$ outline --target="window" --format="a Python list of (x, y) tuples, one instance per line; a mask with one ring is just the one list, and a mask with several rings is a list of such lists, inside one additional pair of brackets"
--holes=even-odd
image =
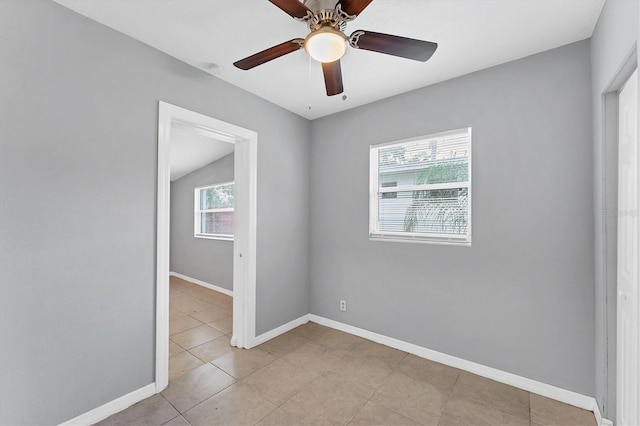
[(471, 245), (471, 127), (392, 143), (370, 146), (370, 239), (377, 240), (440, 243), (466, 245)]
[(234, 182), (227, 182), (227, 183), (195, 188), (195, 209), (194, 232), (195, 237), (216, 239), (233, 240), (234, 230)]

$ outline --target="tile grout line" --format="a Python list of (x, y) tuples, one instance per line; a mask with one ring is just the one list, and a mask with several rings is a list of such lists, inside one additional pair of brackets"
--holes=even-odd
[(167, 422), (163, 423), (164, 424), (182, 415), (178, 409), (178, 408), (173, 405), (167, 398), (163, 396), (161, 391), (159, 394), (159, 395), (176, 410), (177, 413), (178, 411), (178, 415), (168, 420)]
[[(179, 414), (184, 417), (184, 413), (185, 414), (199, 406), (224, 391), (235, 385), (240, 382), (238, 380), (234, 378), (235, 382), (229, 385), (218, 391), (212, 395), (199, 402), (183, 412)], [(186, 418), (185, 416), (185, 421), (186, 419), (189, 424), (192, 424)], [(179, 412), (179, 410), (175, 409)]]
[(346, 424), (349, 425), (355, 418), (364, 408), (370, 401), (368, 400), (370, 399), (365, 399), (364, 403), (362, 405), (349, 419)]

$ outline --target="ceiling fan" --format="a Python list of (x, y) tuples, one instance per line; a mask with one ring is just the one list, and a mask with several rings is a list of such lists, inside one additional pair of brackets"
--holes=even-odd
[(437, 47), (437, 43), (369, 31), (357, 30), (347, 37), (344, 33), (347, 22), (354, 20), (373, 0), (337, 0), (308, 0), (268, 0), (294, 18), (307, 23), (311, 32), (304, 39), (298, 38), (277, 45), (238, 61), (233, 64), (244, 71), (303, 48), (314, 60), (321, 62), (323, 71), (327, 95), (331, 96), (343, 93), (343, 86), (340, 59), (346, 52), (348, 43), (352, 48), (372, 51), (424, 62), (432, 56)]

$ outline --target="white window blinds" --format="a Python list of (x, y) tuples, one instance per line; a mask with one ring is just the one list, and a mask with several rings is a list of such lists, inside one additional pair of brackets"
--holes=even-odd
[(411, 140), (382, 145), (372, 146), (370, 156), (371, 181), (370, 196), (370, 235), (371, 239), (470, 244), (471, 238), (471, 128), (458, 130), (415, 138)]

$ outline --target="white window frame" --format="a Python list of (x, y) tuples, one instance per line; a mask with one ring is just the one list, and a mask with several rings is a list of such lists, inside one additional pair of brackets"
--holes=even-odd
[[(401, 242), (471, 246), (472, 214), (472, 129), (469, 127), (396, 141), (374, 145), (370, 145), (370, 191), (369, 198), (370, 202), (369, 215), (369, 237), (371, 241)], [(461, 133), (467, 131), (469, 136), (468, 171), (468, 182), (457, 182), (437, 184), (407, 185), (379, 188), (379, 173), (378, 166), (379, 150), (382, 148), (446, 136), (452, 134)], [(378, 206), (379, 194), (390, 192), (397, 192), (423, 190), (451, 189), (452, 188), (468, 188), (467, 219), (467, 233), (463, 235), (380, 231), (378, 227)]]
[(235, 240), (233, 234), (206, 234), (200, 232), (201, 226), (201, 214), (204, 213), (235, 212), (235, 201), (234, 203), (234, 207), (230, 208), (207, 209), (203, 210), (200, 209), (200, 191), (204, 189), (212, 188), (234, 184), (234, 190), (235, 188), (235, 182), (233, 181), (200, 186), (194, 188), (194, 237), (198, 238), (231, 241)]

